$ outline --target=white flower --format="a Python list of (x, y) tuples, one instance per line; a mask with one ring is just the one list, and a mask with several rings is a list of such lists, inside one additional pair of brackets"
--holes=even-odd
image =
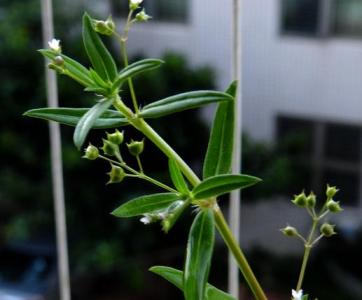
[(130, 0), (130, 4), (137, 5), (141, 4), (143, 1), (144, 0)]
[(140, 221), (141, 222), (146, 225), (150, 224), (152, 220), (152, 218), (148, 215), (143, 215), (145, 216), (141, 218)]
[(144, 1), (142, 0), (129, 0), (129, 6), (131, 11), (133, 11), (139, 8), (140, 4)]
[(292, 290), (292, 300), (302, 300), (303, 294), (303, 290), (294, 291), (296, 290), (292, 289)]
[(48, 44), (51, 50), (58, 52), (60, 52), (61, 47), (60, 46), (60, 40), (58, 40), (54, 38), (52, 40), (48, 42)]

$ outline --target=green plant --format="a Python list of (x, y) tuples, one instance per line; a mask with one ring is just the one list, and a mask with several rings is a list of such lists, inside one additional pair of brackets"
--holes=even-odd
[[(260, 182), (259, 178), (243, 174), (230, 174), (231, 169), (234, 133), (234, 99), (238, 83), (233, 82), (225, 92), (220, 92), (207, 90), (182, 93), (153, 102), (140, 108), (132, 78), (142, 73), (160, 67), (163, 62), (158, 59), (144, 59), (129, 65), (126, 46), (129, 30), (134, 23), (147, 21), (150, 17), (139, 6), (142, 0), (131, 0), (127, 21), (121, 33), (116, 30), (115, 25), (110, 16), (106, 21), (92, 19), (87, 13), (83, 17), (83, 42), (92, 67), (88, 69), (77, 61), (63, 54), (59, 40), (54, 39), (49, 42), (50, 49), (43, 49), (39, 51), (51, 61), (48, 67), (63, 75), (68, 76), (83, 86), (86, 92), (94, 93), (96, 100), (92, 108), (43, 108), (30, 110), (24, 114), (29, 116), (58, 122), (75, 127), (73, 139), (75, 145), (79, 150), (83, 147), (89, 132), (92, 128), (105, 129), (132, 126), (145, 136), (142, 140), (129, 140), (127, 132), (117, 130), (105, 133), (102, 148), (90, 144), (85, 148), (84, 158), (91, 160), (101, 159), (110, 164), (108, 184), (120, 183), (127, 178), (137, 178), (148, 182), (160, 188), (163, 192), (140, 196), (123, 204), (112, 212), (114, 216), (124, 218), (139, 216), (144, 224), (160, 222), (164, 232), (168, 233), (186, 209), (191, 208), (197, 213), (189, 233), (184, 270), (181, 271), (167, 267), (152, 267), (151, 271), (160, 275), (180, 288), (183, 292), (186, 300), (223, 299), (235, 299), (207, 283), (214, 245), (215, 228), (219, 231), (225, 243), (234, 256), (241, 271), (256, 299), (260, 300), (267, 299), (244, 254), (236, 242), (218, 205), (217, 197), (228, 193), (233, 190), (246, 188)], [(175, 113), (203, 106), (212, 103), (218, 103), (203, 167), (201, 180), (174, 149), (150, 126), (146, 120), (155, 119)], [(340, 209), (337, 202), (333, 202), (329, 186), (327, 193), (329, 199), (318, 216), (315, 212), (312, 196), (298, 195), (293, 202), (298, 206), (306, 207), (313, 217), (313, 224), (310, 236), (306, 241), (306, 253), (296, 291), (293, 290), (293, 299), (308, 299), (302, 293), (301, 286), (310, 249), (321, 237), (312, 241), (317, 224), (330, 210), (336, 212)], [(142, 161), (142, 154), (149, 140), (168, 158), (169, 174), (173, 185), (168, 185), (146, 174)], [(120, 44), (124, 66), (119, 72), (115, 62), (99, 35), (114, 36)], [(125, 103), (122, 97), (122, 87), (128, 83), (132, 104)], [(325, 223), (321, 228), (322, 236), (330, 236), (334, 234), (333, 226)], [(134, 160), (132, 164), (125, 160), (123, 153), (125, 139), (130, 141), (125, 145)], [(282, 231), (289, 236), (296, 236), (305, 240), (293, 227), (287, 227)]]

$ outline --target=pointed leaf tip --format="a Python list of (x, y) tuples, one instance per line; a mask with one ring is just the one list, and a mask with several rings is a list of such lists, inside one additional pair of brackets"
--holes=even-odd
[[(154, 266), (148, 270), (157, 275), (158, 275), (171, 283), (181, 290), (183, 291), (183, 272), (179, 270), (170, 267), (162, 266)], [(228, 294), (208, 283), (206, 287), (206, 292), (205, 299), (203, 300), (236, 300), (234, 297)]]
[[(207, 150), (204, 161), (203, 172), (203, 178), (205, 179), (212, 176), (230, 173), (231, 170), (234, 140), (235, 114), (235, 105), (234, 101), (227, 101), (223, 102), (220, 102), (216, 111), (211, 131)], [(229, 94), (234, 100), (237, 87), (237, 81), (233, 81), (225, 93)]]
[(158, 193), (149, 195), (141, 196), (125, 203), (113, 211), (111, 214), (117, 217), (132, 217), (154, 212), (160, 210), (168, 208), (171, 204), (180, 199), (179, 195), (176, 193)]
[(146, 105), (140, 113), (140, 116), (144, 118), (155, 118), (179, 112), (186, 110), (200, 107), (207, 104), (212, 103), (226, 101), (232, 101), (233, 97), (225, 93), (220, 92), (216, 91), (195, 91), (183, 93), (169, 97)]
[(261, 179), (253, 176), (242, 174), (236, 175), (230, 174), (226, 174), (222, 175), (213, 176), (208, 178), (203, 181), (193, 189), (192, 193), (193, 193), (195, 199), (205, 199), (211, 197), (215, 197), (231, 192), (232, 190), (245, 188), (253, 185), (261, 181)]

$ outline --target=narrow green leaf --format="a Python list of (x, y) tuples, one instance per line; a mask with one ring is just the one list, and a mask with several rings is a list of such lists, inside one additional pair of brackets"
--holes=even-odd
[(261, 181), (259, 178), (252, 176), (240, 174), (241, 175), (230, 175), (226, 174), (224, 175), (219, 175), (207, 178), (194, 188), (192, 192), (195, 199), (205, 199), (211, 197), (215, 197), (220, 195), (225, 194), (233, 190), (238, 189), (245, 188), (253, 185)]
[(131, 64), (122, 70), (121, 71), (118, 75), (111, 89), (115, 89), (120, 87), (126, 80), (139, 74), (153, 69), (159, 67), (163, 62), (162, 60), (156, 59), (144, 59)]
[(95, 70), (103, 80), (108, 81), (112, 81), (116, 78), (117, 74), (117, 70), (116, 65), (111, 55), (103, 43), (101, 39), (97, 33), (94, 29), (92, 25), (92, 19), (86, 12), (83, 16), (83, 40), (86, 51), (89, 58)]
[(213, 213), (211, 209), (207, 209), (198, 213), (191, 227), (188, 239), (183, 281), (184, 285), (184, 292), (185, 300), (204, 300), (206, 294), (205, 291), (208, 278), (214, 244), (215, 230)]
[(110, 88), (110, 87), (98, 74), (95, 70), (91, 69), (90, 70), (90, 76), (91, 76), (93, 80), (96, 85), (93, 86), (95, 87), (99, 87), (105, 89)]
[[(155, 266), (151, 268), (150, 267), (150, 271), (160, 276), (174, 285), (181, 290), (183, 290), (183, 272), (179, 270), (173, 268), (162, 266)], [(236, 300), (234, 297), (220, 290), (208, 283), (206, 287), (206, 295), (205, 300)]]
[(88, 87), (83, 90), (87, 92), (92, 92), (98, 95), (102, 95), (106, 97), (111, 94), (108, 88), (106, 88), (108, 89), (99, 87), (93, 86), (92, 87)]
[(181, 194), (186, 195), (189, 193), (189, 190), (186, 182), (178, 165), (176, 161), (172, 159), (169, 159), (169, 170), (171, 178), (173, 183), (176, 188)]
[[(228, 101), (226, 102), (220, 102), (216, 111), (205, 158), (203, 170), (203, 178), (205, 179), (212, 176), (230, 173), (231, 169), (234, 138), (234, 118), (235, 120), (234, 111), (234, 101)], [(225, 92), (234, 98), (235, 98), (237, 83), (235, 80)]]
[(44, 56), (52, 60), (57, 56), (59, 55), (63, 58), (64, 62), (64, 65), (65, 69), (71, 74), (66, 74), (68, 75), (77, 81), (84, 86), (90, 86), (95, 84), (90, 76), (90, 74), (89, 70), (79, 63), (71, 58), (63, 54), (59, 54), (49, 49), (40, 49), (39, 52)]
[(229, 95), (221, 92), (213, 91), (196, 91), (192, 92), (189, 92), (176, 95), (154, 102), (150, 104), (146, 105), (140, 113), (140, 116), (146, 118), (154, 118), (167, 115), (189, 109), (195, 108), (211, 103), (223, 101), (231, 101), (234, 99)]
[(148, 270), (160, 276), (174, 285), (178, 288), (178, 289), (183, 290), (183, 272), (179, 270), (170, 267), (162, 266), (153, 266)]
[(73, 139), (74, 143), (78, 149), (80, 149), (84, 142), (88, 133), (93, 126), (97, 119), (112, 105), (113, 99), (103, 99), (87, 111), (82, 117), (77, 124), (74, 132)]
[[(75, 127), (78, 123), (81, 118), (88, 112), (90, 108), (65, 108), (61, 107), (57, 108), (41, 108), (29, 110), (23, 114), (26, 116), (52, 121), (58, 122), (62, 124)], [(120, 112), (113, 110), (106, 110), (95, 122), (92, 127), (94, 129), (103, 129), (120, 127), (128, 124), (127, 120)]]
[(176, 193), (157, 193), (159, 194), (154, 194), (142, 196), (129, 201), (119, 207), (112, 212), (112, 215), (119, 217), (131, 217), (145, 214), (168, 208), (172, 203), (180, 199), (180, 196)]

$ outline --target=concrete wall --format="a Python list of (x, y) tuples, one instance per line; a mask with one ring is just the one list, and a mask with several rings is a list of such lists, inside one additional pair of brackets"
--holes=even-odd
[(274, 122), (276, 114), (281, 113), (294, 114), (311, 118), (318, 117), (362, 124), (362, 39), (324, 38), (305, 38), (281, 35), (279, 28), (279, 0), (244, 0), (243, 28), (244, 94), (244, 125), (256, 138), (269, 139), (273, 136)]
[[(347, 122), (362, 123), (362, 39), (325, 38), (306, 38), (281, 35), (279, 28), (279, 12), (280, 0), (243, 0), (243, 103), (243, 125), (255, 138), (271, 140), (274, 136), (275, 118), (278, 113), (284, 113), (312, 117), (319, 117)], [(161, 56), (166, 50), (172, 50), (186, 54), (193, 65), (211, 64), (218, 73), (218, 87), (223, 90), (231, 80), (231, 31), (232, 1), (206, 0), (190, 0), (190, 19), (187, 24), (161, 23), (154, 20), (148, 23), (134, 26), (129, 42), (130, 52), (142, 52), (155, 57)]]
[(157, 22), (157, 18), (145, 24), (138, 24), (133, 27), (128, 46), (131, 52), (146, 53), (151, 56), (155, 57), (159, 57), (166, 51), (170, 50), (187, 55), (191, 63), (196, 66), (201, 65), (211, 65), (218, 73), (218, 84), (221, 89), (225, 89), (230, 81), (231, 51), (231, 24), (230, 19), (232, 11), (232, 1), (206, 0), (189, 0), (190, 4), (189, 10), (190, 20), (185, 24)]

